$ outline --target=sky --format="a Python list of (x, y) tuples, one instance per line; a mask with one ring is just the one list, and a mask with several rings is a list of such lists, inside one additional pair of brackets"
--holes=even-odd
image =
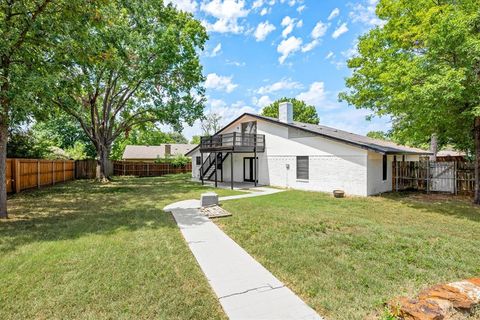
[[(389, 130), (391, 119), (374, 117), (368, 122), (365, 117), (372, 113), (367, 110), (356, 108), (338, 100), (338, 93), (345, 90), (345, 80), (351, 73), (346, 64), (347, 60), (356, 53), (356, 45), (358, 37), (374, 27), (383, 23), (375, 14), (375, 7), (377, 0), (342, 1), (326, 0), (168, 0), (176, 5), (179, 9), (190, 12), (201, 21), (208, 31), (209, 37), (205, 50), (200, 54), (203, 67), (207, 100), (205, 113), (214, 112), (222, 115), (222, 123), (226, 124), (244, 112), (259, 113), (263, 107), (281, 97), (293, 97), (303, 100), (308, 104), (315, 106), (322, 124), (360, 134), (375, 130)], [(192, 127), (186, 126), (183, 133), (187, 138), (201, 134), (200, 124), (198, 120)]]

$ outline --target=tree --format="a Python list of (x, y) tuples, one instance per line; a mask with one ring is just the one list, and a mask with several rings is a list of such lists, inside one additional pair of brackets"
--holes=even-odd
[(205, 115), (203, 119), (201, 121), (201, 125), (202, 131), (204, 136), (209, 136), (213, 135), (221, 129), (221, 121), (222, 117), (219, 114), (215, 113), (210, 113), (206, 115)]
[(380, 115), (390, 115), (393, 119), (393, 134), (398, 138), (426, 144), (434, 133), (437, 137), (439, 147), (446, 144), (454, 145), (458, 150), (475, 150), (476, 160), (476, 180), (475, 203), (480, 204), (480, 185), (479, 180), (480, 162), (480, 13), (477, 0), (447, 0), (443, 1), (417, 0), (396, 1), (392, 0), (381, 0), (377, 6), (376, 13), (385, 23), (383, 27), (377, 27), (359, 38), (358, 55), (347, 61), (354, 74), (345, 81), (349, 90), (340, 94), (340, 99), (360, 108), (367, 108)]
[(0, 218), (7, 218), (6, 179), (6, 160), (8, 133), (9, 127), (15, 125), (36, 113), (44, 111), (36, 102), (35, 95), (43, 93), (44, 80), (53, 74), (52, 64), (50, 58), (63, 42), (67, 29), (71, 34), (82, 30), (83, 23), (92, 18), (92, 12), (95, 12), (96, 2), (85, 0), (2, 0), (0, 4)]
[(293, 107), (293, 120), (296, 121), (305, 123), (318, 124), (319, 122), (319, 118), (315, 107), (311, 105), (307, 105), (304, 101), (298, 100), (294, 98), (288, 98), (284, 97), (275, 101), (271, 104), (263, 108), (261, 114), (268, 117), (278, 118), (278, 110), (280, 102), (288, 102), (292, 103)]
[(172, 125), (175, 130), (180, 130), (182, 122), (191, 124), (202, 115), (204, 99), (202, 68), (199, 61), (198, 50), (203, 50), (207, 35), (204, 27), (188, 13), (178, 11), (171, 5), (164, 5), (162, 1), (141, 1), (127, 2), (120, 0), (108, 1), (99, 11), (100, 22), (84, 24), (89, 36), (76, 39), (74, 43), (76, 50), (70, 55), (54, 57), (61, 60), (65, 66), (62, 77), (55, 84), (51, 101), (78, 121), (97, 151), (97, 179), (104, 181), (108, 180), (106, 166), (113, 142), (120, 136), (136, 126), (150, 122), (159, 122)]
[(190, 142), (190, 144), (200, 144), (201, 140), (201, 136), (197, 135), (193, 135), (195, 136), (192, 136), (192, 138)]

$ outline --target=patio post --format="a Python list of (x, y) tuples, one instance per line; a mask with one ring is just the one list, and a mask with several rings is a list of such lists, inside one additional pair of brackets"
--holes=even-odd
[(231, 190), (235, 189), (234, 188), (233, 170), (233, 152), (230, 153), (231, 159), (231, 178), (230, 176), (231, 182)]
[(201, 162), (200, 173), (202, 184), (203, 186), (204, 184), (203, 168), (204, 161), (203, 163), (203, 152), (201, 152)]
[(214, 164), (215, 168), (214, 166), (215, 172), (214, 170), (215, 174), (215, 188), (217, 188), (217, 168), (218, 170), (217, 163), (218, 154), (219, 153), (215, 152), (215, 162)]

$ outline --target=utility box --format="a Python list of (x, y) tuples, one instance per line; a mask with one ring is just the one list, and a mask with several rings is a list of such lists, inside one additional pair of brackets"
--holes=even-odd
[(218, 196), (216, 193), (212, 192), (208, 192), (201, 195), (201, 205), (202, 207), (206, 207), (214, 205), (218, 205)]

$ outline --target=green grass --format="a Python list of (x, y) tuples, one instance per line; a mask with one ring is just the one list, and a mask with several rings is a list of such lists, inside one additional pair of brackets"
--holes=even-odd
[(224, 208), (233, 213), (232, 217), (222, 219), (217, 222), (229, 235), (306, 301), (312, 307), (328, 319), (372, 319), (381, 317), (384, 312), (383, 304), (393, 297), (401, 295), (413, 296), (427, 286), (442, 282), (457, 280), (480, 275), (480, 209), (465, 201), (433, 196), (390, 195), (385, 197), (335, 199), (326, 194), (299, 191), (288, 191), (274, 195), (224, 202)]
[[(8, 201), (11, 219), (0, 223), (0, 319), (220, 319), (225, 318), (221, 308), (180, 233), (171, 215), (161, 211), (166, 204), (184, 199), (195, 198), (208, 189), (188, 181), (188, 174), (155, 178), (116, 178), (112, 183), (104, 185), (89, 181), (76, 181), (37, 191), (23, 193), (13, 197)], [(231, 195), (232, 191), (216, 190), (220, 195)]]

